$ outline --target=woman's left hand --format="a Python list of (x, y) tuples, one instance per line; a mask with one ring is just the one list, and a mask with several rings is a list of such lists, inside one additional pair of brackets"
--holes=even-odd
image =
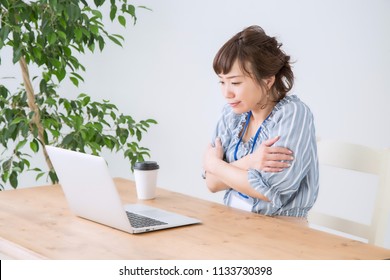
[(215, 161), (218, 160), (222, 160), (224, 152), (220, 138), (216, 138), (215, 143), (215, 145), (209, 144), (206, 150), (204, 157), (203, 163), (203, 167), (206, 172), (213, 172), (211, 171), (212, 169), (214, 165), (215, 167)]

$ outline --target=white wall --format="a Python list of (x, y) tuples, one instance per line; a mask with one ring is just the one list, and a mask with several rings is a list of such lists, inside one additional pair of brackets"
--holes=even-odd
[[(125, 47), (109, 46), (104, 52), (80, 58), (86, 67), (85, 84), (79, 89), (99, 99), (108, 99), (117, 104), (121, 110), (138, 119), (153, 118), (160, 122), (144, 137), (143, 144), (151, 149), (153, 159), (160, 163), (159, 185), (165, 188), (220, 202), (223, 194), (210, 194), (200, 176), (202, 155), (224, 102), (219, 90), (218, 81), (212, 69), (212, 60), (219, 47), (234, 34), (247, 26), (254, 24), (262, 26), (268, 34), (276, 36), (284, 43), (284, 48), (296, 62), (294, 66), (296, 77), (295, 93), (313, 109), (318, 136), (322, 138), (331, 138), (380, 147), (390, 147), (390, 131), (388, 123), (390, 119), (390, 96), (387, 85), (390, 61), (390, 1), (382, 0), (339, 1), (281, 0), (276, 1), (252, 0), (176, 1), (172, 0), (158, 1), (149, 0), (143, 1), (138, 0), (133, 2), (150, 7), (153, 11), (138, 9), (138, 23), (125, 29), (119, 27), (112, 30), (126, 37)], [(126, 163), (119, 156), (107, 155), (113, 176), (133, 178)], [(79, 91), (66, 84), (62, 89), (74, 97)], [(9, 75), (4, 73), (6, 68), (2, 64), (0, 77)]]

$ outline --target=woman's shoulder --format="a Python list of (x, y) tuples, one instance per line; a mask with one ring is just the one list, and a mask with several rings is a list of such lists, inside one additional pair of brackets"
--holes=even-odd
[(305, 120), (308, 121), (314, 119), (313, 115), (309, 107), (296, 95), (288, 95), (285, 97), (276, 104), (274, 109), (272, 113), (270, 125), (272, 124), (276, 125), (277, 123), (284, 122), (290, 122), (301, 121)]
[(275, 105), (274, 112), (276, 114), (286, 114), (294, 112), (297, 113), (305, 112), (311, 114), (311, 111), (309, 107), (296, 95), (287, 95)]

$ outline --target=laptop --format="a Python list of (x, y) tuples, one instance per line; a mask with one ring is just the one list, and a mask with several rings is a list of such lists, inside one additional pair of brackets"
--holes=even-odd
[(70, 209), (75, 215), (95, 222), (133, 234), (147, 232), (169, 228), (195, 224), (200, 223), (198, 219), (189, 217), (142, 204), (129, 204), (123, 205), (121, 201), (114, 182), (110, 175), (106, 161), (101, 157), (73, 151), (51, 146), (46, 146), (47, 151), (55, 169)]

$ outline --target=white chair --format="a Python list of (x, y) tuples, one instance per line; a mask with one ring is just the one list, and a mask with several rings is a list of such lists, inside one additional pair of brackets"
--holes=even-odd
[[(372, 174), (378, 176), (378, 186), (372, 186), (372, 191), (376, 193), (375, 198), (375, 202), (370, 223), (367, 224), (349, 220), (326, 213), (321, 213), (314, 207), (309, 213), (309, 224), (314, 227), (319, 226), (365, 239), (368, 243), (383, 247), (385, 243), (386, 231), (389, 231), (390, 207), (390, 149), (377, 149), (355, 144), (320, 140), (317, 142), (318, 148), (318, 155), (320, 167), (320, 178), (321, 176), (321, 168), (325, 165)], [(320, 184), (320, 188), (319, 197), (322, 191), (328, 187)], [(332, 201), (326, 201), (330, 208), (332, 206)], [(355, 195), (351, 192), (351, 196)]]

